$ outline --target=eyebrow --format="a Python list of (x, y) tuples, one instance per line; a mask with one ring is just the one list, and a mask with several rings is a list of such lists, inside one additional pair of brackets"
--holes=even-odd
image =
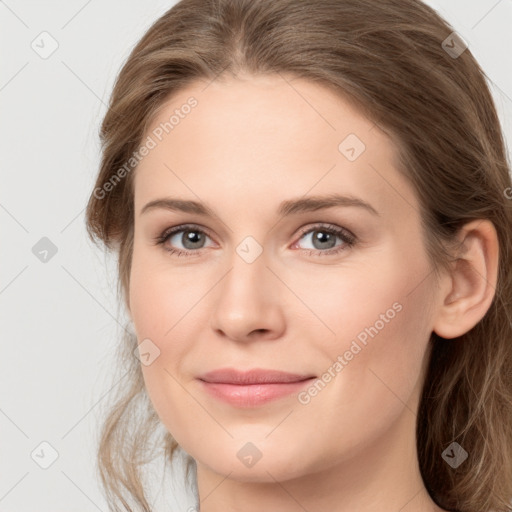
[[(329, 195), (301, 197), (283, 201), (279, 206), (277, 212), (279, 216), (286, 216), (301, 213), (336, 207), (358, 207), (363, 209), (374, 215), (379, 216), (379, 213), (368, 203), (360, 198), (353, 196), (334, 194)], [(159, 209), (164, 209), (174, 211), (178, 211), (212, 217), (216, 216), (212, 209), (206, 205), (198, 201), (178, 199), (169, 197), (154, 200), (147, 203), (141, 210), (140, 215), (152, 210)]]

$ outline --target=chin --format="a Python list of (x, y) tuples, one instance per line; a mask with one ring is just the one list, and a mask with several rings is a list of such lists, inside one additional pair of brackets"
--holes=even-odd
[[(297, 444), (288, 438), (288, 442), (276, 439), (276, 443), (268, 442), (233, 441), (229, 440), (223, 447), (217, 443), (215, 449), (211, 451), (204, 458), (200, 452), (193, 456), (198, 463), (204, 465), (214, 472), (240, 482), (262, 482), (275, 483), (275, 481), (284, 481), (297, 478), (309, 472), (315, 472), (319, 470), (312, 461), (308, 461), (298, 457)], [(317, 464), (323, 465), (326, 461), (318, 460)], [(263, 436), (268, 434), (268, 429)]]

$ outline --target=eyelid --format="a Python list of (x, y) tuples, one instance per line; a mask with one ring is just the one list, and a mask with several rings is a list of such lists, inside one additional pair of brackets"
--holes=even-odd
[(310, 233), (312, 231), (324, 229), (335, 232), (340, 236), (338, 233), (341, 233), (354, 244), (357, 240), (357, 237), (349, 230), (346, 228), (332, 224), (323, 222), (317, 222), (302, 228), (299, 230), (298, 239), (302, 238), (306, 234)]
[(210, 237), (209, 230), (193, 223), (186, 223), (173, 226), (166, 229), (159, 235), (153, 239), (153, 245), (159, 246), (171, 256), (179, 257), (183, 256), (187, 258), (201, 256), (203, 247), (196, 250), (182, 249), (171, 247), (166, 247), (166, 242), (173, 236), (178, 233), (186, 231), (194, 231), (199, 232), (205, 235), (209, 238), (214, 241), (213, 237)]
[(209, 237), (210, 239), (214, 240), (214, 237), (212, 237), (208, 229), (201, 226), (197, 224), (191, 223), (186, 223), (173, 226), (166, 229), (160, 234), (155, 237), (154, 238), (155, 243), (163, 243), (163, 241), (174, 234), (179, 232), (188, 230), (193, 231), (197, 231), (203, 233)]
[[(208, 229), (193, 223), (187, 223), (170, 227), (166, 229), (160, 234), (155, 237), (155, 242), (164, 239), (173, 234), (181, 231), (190, 230), (196, 230), (205, 234), (214, 241), (214, 239)], [(350, 239), (356, 239), (355, 235), (351, 231), (346, 228), (323, 222), (317, 222), (300, 228), (297, 236), (299, 240), (301, 238), (306, 234), (316, 229), (330, 229), (334, 231), (341, 231)]]
[[(304, 251), (309, 251), (310, 254), (321, 255), (326, 255), (337, 254), (349, 249), (357, 243), (358, 239), (351, 231), (344, 227), (329, 223), (323, 222), (310, 223), (300, 229), (291, 247), (294, 248), (303, 237), (311, 232), (324, 230), (332, 234), (342, 240), (341, 248), (334, 247), (326, 250), (297, 248), (297, 250)], [(186, 231), (196, 231), (205, 235), (216, 243), (215, 238), (211, 236), (209, 229), (194, 223), (186, 223), (173, 226), (166, 229), (159, 235), (154, 238), (154, 244), (163, 246), (174, 234)], [(202, 250), (209, 247), (202, 247), (195, 250), (186, 249), (164, 248), (168, 252), (180, 255), (193, 256), (191, 255), (199, 256)]]

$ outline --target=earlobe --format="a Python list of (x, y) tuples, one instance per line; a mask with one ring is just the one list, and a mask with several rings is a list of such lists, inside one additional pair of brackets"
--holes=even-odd
[(439, 336), (449, 339), (462, 335), (470, 330), (484, 317), (490, 306), (496, 292), (499, 255), (499, 245), (496, 230), (491, 221), (481, 219), (470, 222), (461, 228), (458, 237), (461, 243), (462, 251), (453, 265), (451, 275), (451, 285), (442, 300), (433, 329)]

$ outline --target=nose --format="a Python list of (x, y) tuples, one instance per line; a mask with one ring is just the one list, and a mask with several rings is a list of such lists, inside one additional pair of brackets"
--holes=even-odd
[(269, 340), (279, 338), (285, 330), (285, 321), (280, 294), (282, 286), (272, 271), (267, 268), (266, 261), (263, 254), (250, 264), (234, 253), (231, 268), (217, 286), (214, 301), (215, 305), (211, 319), (211, 327), (217, 334), (236, 341), (246, 342), (258, 339)]

